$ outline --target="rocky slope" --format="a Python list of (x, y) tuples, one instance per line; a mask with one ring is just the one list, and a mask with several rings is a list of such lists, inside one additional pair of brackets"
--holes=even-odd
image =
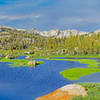
[(90, 33), (88, 32), (82, 32), (75, 30), (57, 30), (43, 31), (32, 30), (28, 32), (31, 33), (35, 33), (33, 34), (38, 35), (46, 37), (59, 37), (60, 38), (65, 37), (69, 37), (70, 35), (71, 32), (72, 34), (73, 35), (78, 35), (76, 34), (81, 35), (85, 35)]
[[(72, 35), (86, 35), (90, 33), (88, 32), (84, 32), (76, 30), (60, 30), (56, 29), (58, 30), (43, 31), (39, 31), (34, 29), (32, 30), (26, 31), (28, 30), (22, 29), (17, 29), (7, 26), (0, 26), (0, 33), (6, 33), (7, 35), (7, 33), (16, 31), (21, 32), (32, 34), (36, 35), (37, 36), (50, 37), (61, 37), (59, 38), (65, 37), (69, 37), (71, 32)], [(95, 30), (97, 31), (93, 31), (96, 33), (100, 32), (100, 30)]]

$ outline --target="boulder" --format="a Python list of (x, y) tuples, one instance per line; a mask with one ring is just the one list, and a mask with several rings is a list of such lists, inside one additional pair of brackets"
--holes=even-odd
[(30, 52), (26, 52), (23, 54), (34, 54), (34, 51), (28, 51)]
[(23, 63), (18, 64), (21, 66), (22, 66), (25, 64)]
[(4, 58), (11, 59), (14, 58), (9, 55), (8, 55)]
[(68, 85), (67, 85), (58, 89), (55, 91), (44, 96), (37, 98), (35, 99), (38, 100), (72, 100), (72, 98), (76, 96), (80, 96), (84, 97), (87, 96), (87, 92), (86, 92), (85, 88), (80, 85), (72, 84)]
[(84, 97), (87, 96), (87, 93), (84, 87), (80, 85), (73, 84), (67, 85), (59, 89), (62, 91), (67, 91), (68, 95), (82, 96)]
[(46, 59), (51, 59), (51, 57), (49, 57)]
[(36, 61), (34, 59), (33, 61), (29, 61), (28, 64), (30, 66), (36, 66)]

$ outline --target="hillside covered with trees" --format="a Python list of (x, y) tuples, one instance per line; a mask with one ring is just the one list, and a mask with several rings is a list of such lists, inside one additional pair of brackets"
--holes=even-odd
[(70, 31), (70, 36), (68, 37), (56, 38), (58, 37), (45, 37), (33, 34), (34, 33), (29, 33), (26, 31), (19, 30), (21, 31), (15, 30), (11, 30), (6, 28), (2, 29), (7, 32), (1, 32), (0, 35), (0, 50), (2, 51), (2, 55), (5, 50), (9, 50), (12, 54), (14, 50), (18, 50), (20, 52), (22, 50), (26, 50), (37, 52), (37, 51), (42, 52), (38, 55), (40, 56), (44, 55), (59, 54), (72, 54), (70, 55), (83, 54), (85, 55), (90, 54), (100, 54), (100, 33), (93, 33), (82, 35), (73, 35)]

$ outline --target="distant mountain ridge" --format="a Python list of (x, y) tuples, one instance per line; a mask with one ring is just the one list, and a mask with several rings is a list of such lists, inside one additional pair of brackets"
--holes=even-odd
[(48, 37), (61, 37), (59, 38), (65, 37), (69, 37), (71, 32), (73, 36), (74, 35), (78, 35), (76, 34), (83, 35), (89, 34), (89, 32), (83, 32), (76, 30), (58, 30), (57, 28), (57, 30), (43, 31), (31, 30), (30, 33), (33, 33), (37, 35)]
[[(86, 32), (75, 30), (61, 30), (55, 29), (57, 30), (43, 31), (39, 31), (35, 29), (29, 30), (30, 31), (23, 29), (18, 29), (7, 26), (0, 26), (0, 33), (3, 33), (12, 32), (10, 31), (15, 32), (13, 31), (24, 32), (30, 34), (32, 34), (45, 37), (59, 37), (60, 38), (65, 37), (69, 37), (70, 35), (71, 32), (72, 34), (73, 35), (86, 35), (90, 33), (91, 32)], [(100, 28), (99, 30), (93, 31), (96, 33), (100, 32)]]

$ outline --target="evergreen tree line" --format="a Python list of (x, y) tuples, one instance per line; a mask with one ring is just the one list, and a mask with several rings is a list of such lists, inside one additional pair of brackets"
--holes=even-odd
[(11, 50), (9, 51), (13, 52), (13, 50), (20, 50), (18, 51), (25, 49), (35, 51), (43, 51), (44, 53), (65, 54), (74, 54), (72, 55), (79, 54), (100, 54), (100, 33), (96, 34), (97, 33), (93, 33), (86, 35), (77, 35), (73, 36), (71, 32), (69, 37), (57, 38), (56, 37), (50, 38), (45, 37), (37, 36), (33, 34), (26, 33), (10, 32), (9, 36), (0, 36), (0, 49), (3, 50)]

